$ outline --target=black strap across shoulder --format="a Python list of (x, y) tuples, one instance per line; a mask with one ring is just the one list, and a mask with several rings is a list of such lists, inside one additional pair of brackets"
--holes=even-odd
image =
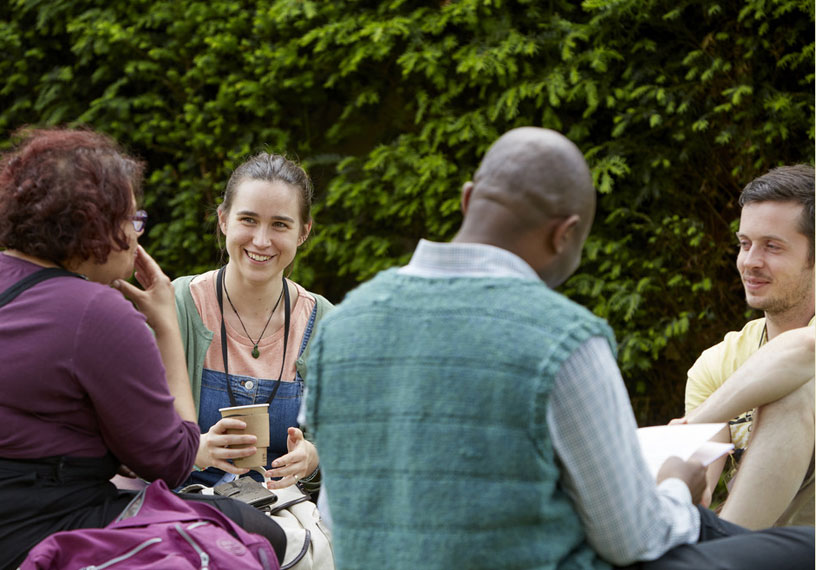
[(82, 279), (82, 276), (62, 268), (56, 267), (50, 267), (41, 269), (20, 280), (0, 294), (0, 307), (6, 305), (24, 291), (37, 284), (47, 279), (64, 276), (78, 277)]

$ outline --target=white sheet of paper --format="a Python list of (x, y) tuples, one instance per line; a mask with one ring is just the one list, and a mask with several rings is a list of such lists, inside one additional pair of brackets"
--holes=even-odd
[(706, 467), (724, 455), (728, 454), (734, 450), (734, 444), (721, 442), (707, 441), (702, 444), (700, 448), (695, 451), (690, 458), (699, 461)]
[(709, 464), (735, 448), (730, 444), (708, 441), (728, 424), (722, 423), (711, 424), (692, 424), (653, 426), (638, 429), (637, 433), (643, 456), (651, 473), (655, 478), (663, 463), (671, 456), (677, 456), (685, 461), (693, 457), (705, 465)]

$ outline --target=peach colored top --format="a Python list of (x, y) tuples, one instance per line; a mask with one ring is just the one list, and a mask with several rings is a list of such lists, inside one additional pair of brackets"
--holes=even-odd
[[(276, 380), (280, 372), (283, 343), (283, 325), (277, 331), (267, 330), (258, 345), (260, 356), (257, 360), (251, 354), (254, 343), (248, 339), (244, 331), (234, 329), (227, 320), (226, 325), (229, 371), (231, 375), (251, 376), (255, 378)], [(190, 289), (193, 300), (205, 326), (212, 331), (214, 336), (204, 361), (204, 368), (219, 372), (224, 372), (221, 342), (221, 318), (216, 296), (215, 285), (217, 270), (212, 270), (197, 277), (191, 282)], [(283, 377), (283, 381), (293, 381), (296, 376), (296, 362), (308, 322), (316, 303), (315, 298), (297, 283), (287, 279), (287, 284), (297, 289), (298, 297), (291, 309), (290, 318), (290, 329)], [(225, 311), (231, 310), (224, 296)], [(283, 311), (283, 299), (276, 311)]]

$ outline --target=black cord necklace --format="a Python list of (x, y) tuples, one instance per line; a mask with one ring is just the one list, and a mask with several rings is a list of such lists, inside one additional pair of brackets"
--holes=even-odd
[(260, 335), (257, 341), (253, 341), (246, 328), (239, 314), (231, 300), (230, 296), (228, 292), (225, 280), (223, 281), (223, 287), (230, 305), (237, 317), (247, 338), (254, 344), (251, 354), (253, 358), (257, 359), (260, 355), (258, 345), (264, 335), (274, 313), (280, 303), (285, 285), (284, 283), (278, 298)]
[[(216, 278), (216, 295), (221, 318), (221, 344), (225, 378), (229, 399), (232, 406), (237, 406), (229, 376), (228, 361), (227, 337), (223, 313), (222, 290), (226, 288), (222, 286), (224, 278), (225, 266), (219, 269)], [(289, 290), (286, 284), (285, 278), (282, 278), (283, 284), (284, 310), (284, 330), (282, 360), (279, 376), (269, 397), (267, 403), (272, 403), (281, 384), (285, 363), (290, 325), (290, 299)]]

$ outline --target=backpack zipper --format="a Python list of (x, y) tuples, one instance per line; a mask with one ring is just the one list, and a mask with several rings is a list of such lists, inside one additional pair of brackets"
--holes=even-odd
[(271, 566), (268, 559), (266, 552), (261, 548), (257, 553), (260, 562), (262, 566), (263, 570), (271, 570)]
[(110, 560), (100, 565), (92, 565), (81, 568), (80, 570), (101, 570), (125, 560), (137, 554), (145, 548), (151, 545), (162, 541), (161, 538), (156, 537), (147, 540), (125, 554)]
[[(263, 570), (272, 570), (272, 566), (269, 561), (266, 551), (259, 549), (256, 554), (262, 566)], [(199, 526), (205, 525), (210, 523), (204, 521), (200, 521), (190, 524), (187, 528), (188, 530), (193, 529)], [(252, 550), (248, 549), (251, 554)]]
[(208, 570), (209, 566), (209, 556), (181, 526), (180, 524), (175, 524), (174, 527), (185, 540), (190, 544), (200, 557), (201, 563), (200, 570)]

